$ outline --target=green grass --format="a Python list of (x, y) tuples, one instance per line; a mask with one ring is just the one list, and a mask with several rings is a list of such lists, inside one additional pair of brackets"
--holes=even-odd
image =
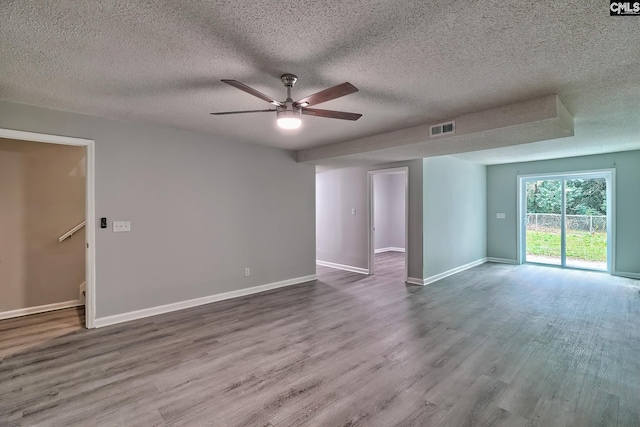
[[(576, 232), (572, 231), (567, 233), (566, 240), (567, 257), (589, 261), (606, 261), (607, 251), (607, 237), (606, 233), (600, 233)], [(527, 230), (526, 235), (526, 242), (527, 254), (560, 257), (561, 253), (561, 238), (560, 233)]]

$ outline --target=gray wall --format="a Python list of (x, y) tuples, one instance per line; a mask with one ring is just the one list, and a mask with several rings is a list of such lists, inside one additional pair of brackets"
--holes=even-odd
[[(314, 197), (314, 166), (297, 163), (288, 151), (224, 140), (217, 140), (209, 136), (147, 124), (122, 122), (0, 101), (0, 127), (21, 130), (92, 139), (96, 145), (96, 223), (101, 216), (113, 220), (130, 220), (132, 231), (128, 233), (114, 233), (109, 229), (96, 229), (96, 301), (97, 318), (308, 275), (315, 274)], [(243, 277), (243, 267), (251, 267), (251, 277)]]
[[(366, 186), (367, 172), (365, 168), (355, 167), (331, 170), (316, 174), (316, 256), (318, 260), (361, 268), (368, 269), (367, 246), (367, 190)], [(355, 215), (352, 214), (352, 209), (356, 209)]]
[(389, 181), (387, 178), (391, 175), (383, 174), (373, 176), (373, 190), (374, 212), (374, 249), (388, 248), (390, 239), (390, 207)]
[(392, 174), (389, 179), (390, 197), (390, 227), (391, 229), (389, 242), (391, 247), (400, 248), (405, 248), (405, 224), (406, 220), (405, 209), (405, 192), (406, 178), (405, 174)]
[[(409, 249), (408, 265), (409, 277), (422, 278), (423, 263), (422, 240), (422, 202), (423, 192), (422, 159), (411, 161), (378, 165), (367, 167), (356, 167), (324, 171), (316, 174), (316, 210), (317, 260), (368, 269), (368, 222), (367, 189), (368, 171), (405, 166), (409, 166)], [(356, 215), (351, 214), (352, 208), (356, 208)]]
[[(487, 172), (487, 255), (491, 257), (515, 260), (517, 256), (517, 174), (528, 174), (581, 171), (612, 168), (616, 168), (616, 204), (615, 208), (616, 222), (615, 244), (616, 246), (615, 271), (626, 273), (640, 274), (640, 258), (638, 247), (640, 240), (640, 226), (638, 220), (640, 216), (640, 151), (633, 151), (544, 161), (488, 166)], [(498, 212), (504, 212), (507, 217), (503, 220), (495, 219)]]
[(84, 229), (80, 231), (60, 244), (57, 238), (85, 219), (85, 148), (0, 139), (0, 312), (74, 300), (78, 300), (79, 286), (84, 282), (85, 268)]
[(424, 158), (424, 277), (428, 278), (486, 257), (486, 167), (484, 166), (450, 157)]
[(391, 173), (393, 174), (377, 174), (373, 176), (374, 190), (374, 218), (375, 230), (374, 237), (375, 249), (394, 248), (405, 249), (405, 183), (406, 179), (405, 174)]

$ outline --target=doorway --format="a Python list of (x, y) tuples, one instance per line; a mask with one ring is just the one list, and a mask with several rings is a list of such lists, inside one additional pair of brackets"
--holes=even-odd
[[(15, 195), (15, 200), (22, 200), (26, 210), (21, 214), (28, 230), (33, 229), (33, 250), (25, 249), (23, 258), (33, 259), (39, 269), (26, 265), (15, 271), (23, 276), (13, 282), (28, 284), (29, 288), (14, 295), (16, 309), (3, 309), (0, 318), (9, 318), (50, 311), (85, 304), (83, 324), (88, 328), (94, 328), (95, 310), (95, 254), (94, 142), (90, 140), (4, 129), (0, 129), (0, 139), (11, 142), (12, 152), (15, 156), (7, 161), (16, 169), (15, 183), (21, 182), (31, 190)], [(56, 270), (67, 274), (61, 281), (75, 288), (71, 295), (68, 289), (59, 294), (67, 296), (62, 302), (53, 295), (42, 295), (47, 288), (43, 286)], [(73, 195), (67, 192), (58, 200), (53, 191), (54, 187), (60, 186), (67, 182), (72, 183), (74, 190)], [(72, 200), (79, 200), (79, 212), (69, 210)], [(71, 265), (80, 270), (78, 274), (68, 275)], [(68, 256), (79, 251), (80, 259)], [(81, 277), (85, 282), (77, 283)], [(22, 156), (26, 152), (31, 154)]]
[(406, 281), (408, 276), (408, 268), (407, 264), (408, 252), (408, 167), (369, 171), (369, 274), (397, 273), (399, 269), (404, 272)]
[(520, 262), (589, 270), (612, 271), (613, 245), (613, 196), (614, 170), (600, 170), (587, 172), (524, 176), (519, 176), (519, 236), (520, 240), (519, 249)]

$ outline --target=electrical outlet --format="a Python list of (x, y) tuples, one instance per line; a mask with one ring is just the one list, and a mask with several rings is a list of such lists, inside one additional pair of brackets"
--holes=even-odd
[(355, 209), (357, 208), (352, 208), (351, 211), (351, 215), (356, 215), (357, 210)]
[(250, 276), (250, 268), (248, 267), (244, 269), (244, 276), (246, 277)]
[(497, 213), (496, 216), (497, 219), (505, 219), (505, 213)]
[(131, 230), (130, 221), (114, 221), (112, 222), (113, 226), (113, 232), (130, 232)]

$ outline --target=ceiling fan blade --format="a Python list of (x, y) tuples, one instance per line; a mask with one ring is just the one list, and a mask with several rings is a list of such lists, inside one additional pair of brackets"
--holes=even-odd
[(245, 92), (257, 97), (274, 105), (280, 106), (284, 106), (284, 104), (246, 85), (242, 83), (235, 80), (222, 79), (221, 81)]
[(356, 87), (346, 81), (345, 83), (340, 84), (316, 93), (301, 99), (293, 104), (293, 105), (304, 107), (318, 104), (350, 94), (359, 91)]
[(318, 109), (302, 108), (302, 114), (315, 116), (319, 117), (339, 119), (355, 121), (359, 119), (362, 115), (362, 114), (330, 110)]
[(219, 112), (215, 112), (209, 113), (212, 115), (224, 115), (237, 114), (248, 113), (269, 112), (273, 112), (278, 111), (275, 109), (267, 109), (263, 110), (251, 110), (237, 111)]

